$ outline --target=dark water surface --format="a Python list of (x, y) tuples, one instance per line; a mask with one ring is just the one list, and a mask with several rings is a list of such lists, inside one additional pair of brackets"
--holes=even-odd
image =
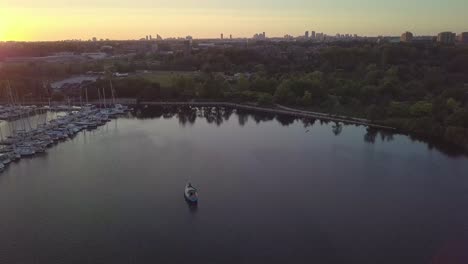
[[(223, 110), (186, 111), (178, 114), (145, 109), (133, 117), (119, 118), (92, 132), (82, 132), (73, 139), (49, 149), (46, 155), (13, 164), (0, 175), (0, 263), (313, 263), (405, 264), (432, 263), (467, 263), (454, 261), (467, 259), (468, 245), (468, 160), (465, 156), (448, 155), (424, 143), (413, 141), (406, 136), (368, 131), (363, 127), (305, 122), (287, 117), (278, 117)], [(189, 208), (183, 198), (183, 188), (188, 179), (200, 190), (199, 208)]]

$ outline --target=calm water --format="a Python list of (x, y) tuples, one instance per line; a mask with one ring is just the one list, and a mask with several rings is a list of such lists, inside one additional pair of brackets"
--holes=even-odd
[[(453, 260), (468, 260), (468, 160), (465, 156), (448, 155), (401, 135), (369, 132), (363, 127), (336, 125), (234, 111), (188, 111), (143, 109), (133, 117), (119, 118), (94, 131), (83, 133), (48, 150), (48, 154), (11, 165), (0, 177), (0, 263), (184, 263), (367, 263), (371, 264), (464, 263)], [(189, 208), (183, 198), (183, 188), (188, 179), (201, 191), (199, 208)]]

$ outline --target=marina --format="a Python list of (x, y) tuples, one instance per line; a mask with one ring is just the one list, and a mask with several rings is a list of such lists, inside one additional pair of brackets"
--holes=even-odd
[(30, 121), (31, 116), (29, 113), (33, 112), (37, 115), (37, 111), (52, 111), (53, 109), (30, 107), (19, 107), (11, 106), (1, 108), (10, 110), (5, 112), (8, 116), (7, 120), (12, 120), (13, 114), (20, 113), (19, 116), (24, 116), (21, 121), (20, 128), (10, 123), (8, 125), (8, 136), (4, 137), (4, 132), (0, 129), (1, 140), (0, 141), (0, 172), (4, 170), (12, 161), (18, 161), (23, 158), (30, 157), (37, 155), (45, 154), (47, 149), (60, 142), (72, 138), (81, 131), (86, 130), (92, 130), (107, 123), (112, 119), (124, 114), (130, 110), (127, 106), (117, 104), (107, 108), (97, 108), (91, 104), (84, 107), (79, 107), (67, 108), (69, 107), (57, 108), (56, 110), (66, 111), (64, 115), (61, 115), (51, 120), (43, 120), (43, 122), (36, 122), (36, 126), (32, 125)]

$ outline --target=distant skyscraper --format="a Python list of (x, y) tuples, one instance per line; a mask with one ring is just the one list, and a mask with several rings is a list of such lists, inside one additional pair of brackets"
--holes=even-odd
[(308, 39), (309, 37), (309, 31), (305, 31), (305, 38)]
[(156, 39), (158, 40), (162, 40), (162, 37), (158, 34), (157, 33)]
[(220, 36), (221, 40), (225, 39), (224, 38), (224, 36), (222, 32)]
[(230, 34), (230, 38), (232, 41), (232, 34)]
[(402, 34), (400, 38), (400, 41), (403, 42), (412, 42), (413, 38), (413, 34), (410, 32), (406, 32)]
[(444, 44), (453, 44), (455, 42), (456, 34), (451, 32), (442, 32), (440, 33), (439, 33), (437, 38), (437, 42)]
[(315, 31), (311, 31), (311, 38), (314, 39), (316, 38), (316, 32)]
[(146, 36), (146, 40), (149, 40), (149, 36), (147, 34)]
[(95, 42), (98, 40), (96, 39), (98, 38), (94, 37), (91, 39)]
[(149, 35), (149, 39), (152, 40), (152, 35)]

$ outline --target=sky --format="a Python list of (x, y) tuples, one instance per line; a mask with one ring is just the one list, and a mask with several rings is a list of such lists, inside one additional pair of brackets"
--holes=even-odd
[(441, 31), (468, 32), (468, 0), (240, 0), (232, 1), (210, 0), (27, 0), (0, 0), (0, 41), (14, 40), (23, 41), (78, 39), (86, 40), (94, 37), (124, 40), (129, 39), (138, 39), (148, 35), (167, 37), (184, 37), (189, 35), (198, 38), (216, 38), (223, 32), (225, 36), (242, 37), (250, 37), (257, 32), (266, 32), (267, 36), (302, 35), (306, 30), (326, 33), (333, 35), (337, 33), (346, 33), (370, 36), (383, 35), (399, 35), (405, 31), (410, 31), (417, 35), (434, 35)]

